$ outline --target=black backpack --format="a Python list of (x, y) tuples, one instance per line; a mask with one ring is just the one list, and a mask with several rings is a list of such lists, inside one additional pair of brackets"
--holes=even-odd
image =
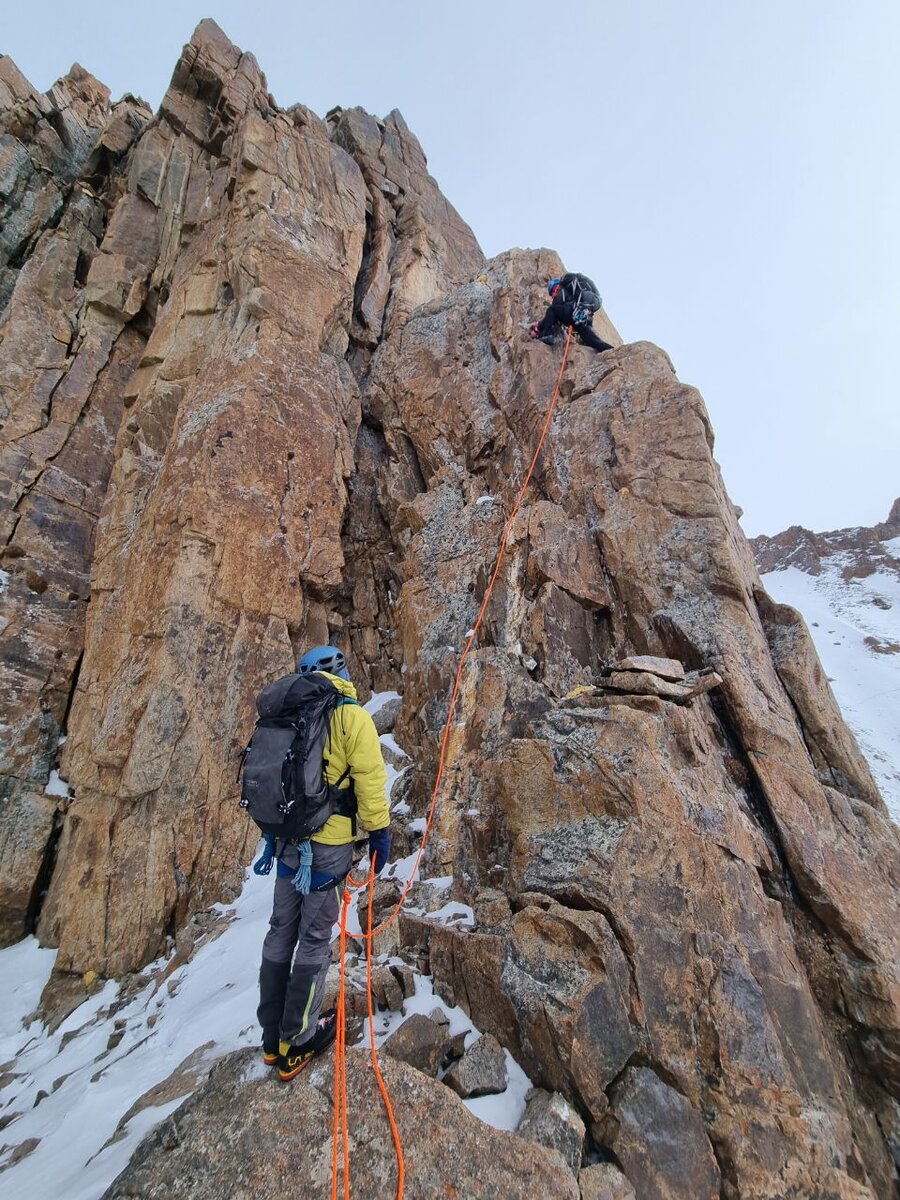
[(564, 296), (572, 305), (572, 321), (577, 324), (588, 319), (603, 306), (596, 286), (590, 278), (580, 273), (572, 273), (564, 276), (561, 282)]
[(355, 819), (357, 804), (352, 782), (348, 788), (340, 788), (350, 774), (349, 766), (335, 785), (327, 784), (324, 774), (332, 713), (343, 703), (356, 703), (345, 696), (321, 673), (306, 675), (288, 674), (269, 685), (257, 696), (256, 707), (259, 715), (253, 735), (242, 757), (240, 802), (263, 833), (288, 842), (303, 842), (320, 829), (334, 812)]

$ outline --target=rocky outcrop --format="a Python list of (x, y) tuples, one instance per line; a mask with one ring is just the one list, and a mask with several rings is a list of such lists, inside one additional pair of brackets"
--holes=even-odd
[[(330, 1065), (309, 1068), (302, 1084), (287, 1088), (271, 1077), (261, 1077), (255, 1052), (232, 1055), (214, 1068), (208, 1084), (168, 1118), (142, 1144), (127, 1169), (105, 1193), (105, 1200), (161, 1196), (216, 1200), (232, 1192), (238, 1179), (246, 1196), (287, 1192), (313, 1200), (331, 1195), (333, 1070)], [(556, 1152), (490, 1128), (471, 1115), (447, 1087), (386, 1056), (380, 1065), (390, 1094), (404, 1098), (394, 1109), (404, 1155), (406, 1195), (412, 1197), (463, 1196), (478, 1200), (501, 1196), (509, 1200), (532, 1200), (537, 1196), (563, 1200), (578, 1200), (579, 1188)], [(362, 1194), (394, 1194), (398, 1172), (390, 1132), (366, 1051), (353, 1051), (348, 1055), (347, 1084), (352, 1105), (350, 1155), (352, 1186)]]
[[(880, 1130), (893, 1111), (885, 1090), (896, 1043), (896, 837), (864, 761), (846, 731), (811, 649), (793, 664), (801, 680), (781, 678), (765, 596), (714, 462), (708, 420), (697, 393), (678, 382), (662, 352), (641, 343), (597, 357), (577, 349), (531, 505), (521, 512), (481, 646), (468, 661), (452, 743), (453, 765), (432, 836), (429, 873), (455, 876), (455, 897), (476, 907), (481, 889), (502, 887), (513, 909), (510, 921), (464, 933), (405, 917), (403, 939), (428, 946), (436, 985), (517, 1054), (535, 1081), (578, 1104), (600, 1145), (614, 1147), (626, 1108), (649, 1145), (659, 1104), (632, 1103), (627, 1079), (655, 1077), (663, 1109), (684, 1107), (685, 1128), (702, 1129), (704, 1179), (730, 1195), (780, 1195), (795, 1187), (852, 1195), (858, 1186), (889, 1195), (894, 1169)], [(433, 746), (457, 654), (473, 618), (519, 467), (552, 389), (555, 361), (519, 337), (512, 314), (529, 310), (531, 281), (551, 265), (514, 253), (490, 265), (484, 290), (473, 284), (411, 316), (400, 343), (390, 337), (378, 351), (365, 401), (396, 447), (400, 428), (408, 435), (427, 490), (404, 492), (400, 470), (381, 493), (403, 560), (398, 619), (406, 655), (400, 742)], [(631, 655), (653, 655), (719, 674), (721, 686), (681, 707), (654, 696), (615, 695), (578, 707), (578, 688), (601, 682), (605, 665)], [(442, 420), (441, 397), (453, 394), (453, 420)], [(426, 423), (420, 398), (439, 388)], [(481, 358), (468, 339), (485, 330)]]
[(7, 55), (0, 55), (0, 313), (13, 292), (21, 267), (33, 253), (41, 234), (58, 225), (72, 197), (70, 188), (84, 172), (87, 186), (108, 184), (110, 158), (121, 158), (151, 114), (131, 96), (111, 107), (108, 89), (77, 64), (45, 94), (36, 91)]
[(413, 310), (444, 292), (448, 282), (468, 279), (483, 258), (473, 234), (438, 189), (436, 182), (428, 175), (425, 156), (399, 112), (394, 110), (381, 122), (356, 107), (350, 110), (334, 109), (328, 116), (328, 125), (334, 142), (345, 149), (359, 166), (367, 187), (365, 252), (355, 287), (352, 338), (362, 347), (373, 349), (385, 334), (402, 327)]
[[(388, 282), (380, 303), (400, 313), (480, 265), (482, 258), (469, 231), (440, 198), (420, 150), (397, 113), (381, 124), (357, 112), (332, 118), (333, 131), (306, 110), (277, 111), (253, 57), (237, 50), (211, 22), (205, 22), (187, 47), (156, 119), (133, 147), (122, 194), (86, 280), (87, 301), (114, 322), (154, 309), (153, 331), (117, 397), (127, 410), (97, 542), (84, 659), (72, 707), (63, 771), (77, 795), (41, 919), (41, 937), (60, 943), (60, 968), (117, 973), (150, 958), (186, 916), (220, 896), (227, 877), (236, 883), (249, 848), (248, 824), (232, 803), (234, 770), (259, 680), (282, 671), (301, 642), (327, 640), (340, 616), (334, 609), (345, 561), (341, 542), (359, 413), (358, 386), (348, 363), (357, 279), (374, 253), (367, 215), (389, 181), (393, 192), (380, 234), (389, 244), (378, 270)], [(357, 300), (374, 323), (374, 301), (363, 288)], [(440, 233), (429, 240), (421, 231), (427, 218)], [(339, 143), (352, 145), (360, 166)]]
[[(896, 1184), (900, 1034), (898, 841), (865, 761), (845, 727), (800, 617), (768, 600), (713, 457), (713, 436), (702, 400), (650, 343), (625, 344), (602, 316), (609, 353), (572, 346), (553, 423), (462, 683), (449, 760), (423, 871), (454, 878), (452, 898), (473, 908), (474, 929), (452, 928), (408, 911), (386, 935), (427, 963), (444, 998), (461, 1005), (586, 1127), (585, 1162), (616, 1162), (638, 1196), (887, 1198)], [(79, 320), (101, 322), (123, 359), (95, 377), (124, 409), (95, 537), (82, 664), (70, 710), (61, 771), (73, 787), (56, 854), (46, 819), (30, 837), (50, 886), (37, 925), (61, 972), (120, 973), (151, 959), (190, 916), (238, 885), (254, 836), (235, 803), (236, 759), (251, 727), (253, 694), (308, 642), (340, 641), (360, 685), (403, 692), (396, 738), (418, 760), (403, 794), (419, 819), (425, 812), (452, 680), (559, 372), (559, 354), (524, 333), (561, 261), (551, 251), (511, 251), (485, 264), (471, 233), (442, 197), (399, 113), (380, 121), (356, 110), (278, 110), (255, 62), (205, 21), (185, 50), (161, 109), (110, 175), (109, 215), (80, 284)], [(154, 1139), (158, 1178), (196, 1178), (184, 1138)], [(47, 738), (37, 787), (62, 716), (43, 726), (43, 682), (21, 700)], [(172, 1121), (217, 1122), (215, 1088), (193, 1099)], [(226, 1101), (230, 1153), (252, 1136)], [(32, 619), (50, 622), (49, 586), (30, 600)], [(34, 253), (18, 277), (9, 312), (26, 283)]]
[[(123, 283), (119, 251), (101, 252), (102, 268), (92, 273), (112, 304), (127, 303), (132, 290), (157, 287), (161, 303), (151, 336), (123, 397), (126, 408), (93, 564), (92, 601), (83, 664), (72, 709), (64, 767), (78, 799), (61, 837), (60, 860), (42, 916), (42, 936), (59, 941), (62, 968), (116, 973), (152, 955), (189, 910), (221, 893), (223, 863), (238, 865), (250, 835), (237, 810), (219, 805), (231, 791), (242, 721), (260, 678), (277, 671), (292, 656), (289, 628), (304, 628), (301, 571), (323, 584), (339, 569), (343, 476), (350, 469), (354, 389), (329, 339), (342, 351), (341, 315), (362, 255), (365, 192), (358, 169), (318, 128), (271, 111), (264, 80), (256, 64), (205, 22), (179, 63), (157, 120), (135, 148), (126, 192), (112, 220), (143, 231), (151, 245), (148, 268)], [(300, 550), (294, 543), (314, 505), (319, 515), (315, 536)], [(328, 180), (329, 208), (314, 206), (312, 197)], [(305, 461), (324, 464), (316, 477), (300, 467)]]

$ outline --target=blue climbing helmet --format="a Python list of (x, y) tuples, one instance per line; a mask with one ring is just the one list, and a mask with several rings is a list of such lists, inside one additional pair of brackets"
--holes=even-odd
[(297, 665), (297, 673), (302, 676), (318, 671), (326, 671), (346, 681), (351, 681), (345, 657), (341, 650), (331, 645), (322, 645), (310, 650), (301, 657)]
[(554, 289), (560, 285), (561, 281), (560, 277), (553, 277), (549, 282), (547, 286), (548, 293), (552, 296)]

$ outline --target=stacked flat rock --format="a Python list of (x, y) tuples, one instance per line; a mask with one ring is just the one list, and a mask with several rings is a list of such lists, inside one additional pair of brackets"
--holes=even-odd
[(712, 671), (698, 671), (686, 672), (679, 660), (643, 655), (624, 658), (612, 668), (608, 678), (604, 678), (604, 686), (623, 692), (635, 694), (652, 695), (681, 702), (686, 702), (722, 684), (722, 677)]
[(685, 671), (683, 665), (678, 660), (647, 655), (638, 655), (624, 658), (617, 663), (614, 670), (618, 672), (630, 672), (647, 673), (665, 680), (679, 682), (685, 679)]

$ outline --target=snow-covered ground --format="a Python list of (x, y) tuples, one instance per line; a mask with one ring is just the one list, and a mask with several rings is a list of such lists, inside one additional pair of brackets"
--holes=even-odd
[[(900, 653), (890, 648), (900, 646), (900, 576), (882, 569), (865, 578), (843, 578), (844, 556), (830, 555), (817, 577), (792, 566), (763, 576), (763, 583), (774, 599), (799, 609), (807, 622), (837, 700), (868, 761), (894, 819), (900, 821)], [(895, 558), (900, 558), (900, 537), (883, 544)]]
[[(128, 1161), (141, 1137), (181, 1101), (146, 1109), (128, 1123), (124, 1138), (107, 1146), (120, 1120), (145, 1092), (168, 1077), (194, 1051), (210, 1042), (210, 1058), (256, 1043), (257, 962), (270, 911), (272, 880), (249, 873), (243, 892), (233, 908), (234, 918), (222, 936), (202, 947), (188, 965), (173, 972), (159, 989), (149, 980), (154, 968), (147, 968), (147, 986), (119, 1009), (119, 985), (112, 982), (70, 1015), (52, 1035), (39, 1021), (23, 1028), (23, 1020), (33, 1010), (52, 967), (56, 951), (40, 950), (32, 937), (0, 953), (5, 1000), (0, 1048), (0, 1059), (15, 1076), (3, 1087), (0, 1120), (21, 1113), (0, 1132), (0, 1141), (11, 1149), (0, 1158), (0, 1166), (28, 1139), (41, 1139), (35, 1150), (0, 1174), (0, 1192), (6, 1200), (96, 1200)], [(9, 996), (8, 980), (18, 980), (18, 988)], [(123, 1029), (118, 1045), (107, 1047)]]
[[(52, 1035), (38, 1020), (26, 1025), (52, 969), (56, 951), (41, 949), (32, 937), (0, 952), (0, 1073), (3, 1077), (0, 1110), (0, 1194), (6, 1200), (96, 1200), (126, 1165), (141, 1138), (180, 1104), (193, 1085), (132, 1115), (114, 1142), (120, 1121), (144, 1094), (170, 1077), (189, 1056), (202, 1067), (230, 1051), (260, 1043), (256, 1019), (258, 958), (270, 915), (273, 877), (258, 877), (248, 870), (242, 894), (232, 906), (217, 906), (229, 918), (222, 934), (200, 946), (190, 962), (166, 974), (163, 960), (149, 966), (142, 977), (147, 982), (127, 997), (113, 981), (70, 1015)], [(477, 1116), (499, 1128), (514, 1129), (522, 1115), (530, 1081), (507, 1053), (508, 1088), (503, 1094), (464, 1102)], [(446, 1007), (433, 992), (429, 976), (416, 977), (416, 995), (405, 1001), (402, 1013), (380, 1016), (375, 1040), (378, 1045), (408, 1016), (442, 1007), (448, 1016), (452, 1033), (467, 1031), (467, 1045), (479, 1035), (461, 1009)], [(469, 924), (473, 916), (467, 906), (449, 903), (430, 917), (451, 924)], [(404, 881), (414, 868), (414, 854), (389, 866), (388, 874)], [(385, 692), (366, 705), (372, 711), (396, 694)], [(446, 891), (450, 879), (425, 880), (437, 891)], [(347, 921), (352, 933), (360, 930), (355, 910)], [(389, 768), (391, 787), (400, 773)]]

